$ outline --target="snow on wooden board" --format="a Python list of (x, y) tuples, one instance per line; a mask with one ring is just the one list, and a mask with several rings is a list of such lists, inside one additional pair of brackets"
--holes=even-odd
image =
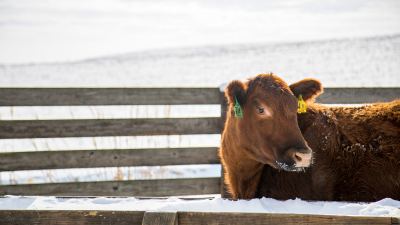
[(400, 217), (400, 201), (395, 200), (388, 198), (375, 202), (367, 203), (354, 203), (344, 202), (304, 201), (300, 199), (281, 201), (269, 198), (233, 201), (216, 197), (212, 197), (208, 199), (198, 199), (186, 200), (175, 197), (171, 197), (166, 199), (138, 199), (133, 197), (117, 198), (97, 197), (99, 198), (63, 198), (51, 197), (21, 196), (6, 196), (0, 199), (0, 210), (102, 210), (125, 211), (188, 211), (211, 212), (240, 212), (263, 213), (278, 213), (301, 214), (330, 215), (371, 216)]

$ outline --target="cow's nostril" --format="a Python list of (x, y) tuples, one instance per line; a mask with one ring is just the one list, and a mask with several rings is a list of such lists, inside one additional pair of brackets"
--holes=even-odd
[(301, 161), (303, 159), (297, 154), (295, 154), (295, 157), (296, 161)]
[(297, 152), (294, 154), (294, 158), (296, 165), (296, 167), (308, 167), (311, 163), (312, 154), (310, 153), (303, 153)]

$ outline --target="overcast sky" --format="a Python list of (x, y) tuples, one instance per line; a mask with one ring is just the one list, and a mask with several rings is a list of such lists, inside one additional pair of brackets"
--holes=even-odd
[(326, 0), (283, 0), (279, 1), (249, 0), (245, 1), (237, 0), (175, 0), (171, 1), (159, 0), (138, 1), (94, 0), (0, 0), (0, 63), (16, 63), (47, 62), (73, 60), (153, 49), (240, 43), (256, 43), (298, 41), (383, 35), (400, 33), (400, 0), (346, 0), (340, 1)]

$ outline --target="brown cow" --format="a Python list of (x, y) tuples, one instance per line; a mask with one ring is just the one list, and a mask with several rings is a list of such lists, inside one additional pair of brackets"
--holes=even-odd
[[(374, 201), (387, 197), (400, 200), (400, 100), (387, 103), (379, 103), (358, 107), (330, 107), (314, 103), (315, 97), (322, 93), (321, 83), (313, 79), (305, 79), (289, 86), (280, 78), (271, 74), (261, 74), (245, 82), (233, 81), (229, 84), (225, 91), (229, 106), (221, 142), (220, 155), (225, 171), (225, 180), (233, 199), (246, 199), (265, 196), (280, 199), (288, 199), (297, 197), (308, 200)], [(300, 94), (307, 103), (307, 113), (297, 114), (298, 98)], [(243, 118), (235, 117), (234, 108), (236, 101), (243, 109)]]

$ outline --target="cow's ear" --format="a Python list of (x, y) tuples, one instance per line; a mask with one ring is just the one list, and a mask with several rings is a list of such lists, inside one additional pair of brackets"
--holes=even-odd
[(246, 85), (242, 82), (237, 80), (233, 80), (235, 81), (230, 82), (226, 88), (225, 91), (225, 95), (229, 104), (233, 104), (234, 106), (236, 99), (235, 101), (235, 97), (241, 106), (242, 104), (242, 107), (245, 102), (246, 98)]
[(296, 97), (299, 97), (299, 95), (302, 95), (303, 100), (306, 101), (310, 102), (315, 101), (315, 98), (322, 94), (323, 90), (322, 84), (317, 80), (311, 78), (307, 78), (290, 85), (290, 88), (293, 93)]

